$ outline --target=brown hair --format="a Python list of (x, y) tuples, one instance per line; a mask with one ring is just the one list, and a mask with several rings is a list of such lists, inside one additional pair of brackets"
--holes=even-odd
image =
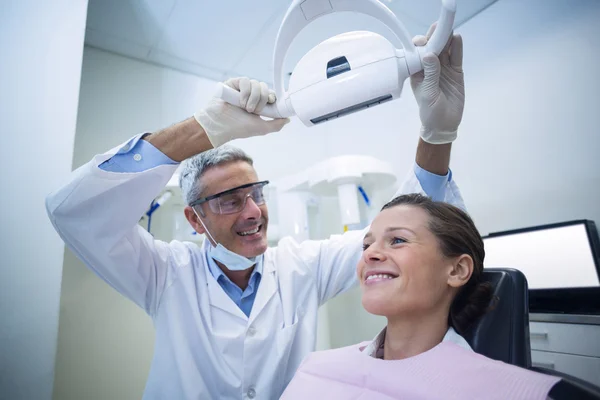
[(472, 324), (489, 310), (493, 297), (493, 286), (488, 282), (481, 282), (485, 254), (483, 241), (474, 223), (468, 214), (459, 208), (444, 202), (438, 202), (419, 194), (400, 195), (382, 207), (382, 210), (401, 205), (408, 205), (420, 208), (428, 214), (429, 218), (428, 229), (436, 236), (443, 254), (447, 257), (455, 257), (465, 254), (469, 255), (473, 260), (474, 266), (472, 274), (469, 280), (458, 292), (451, 305), (448, 322), (460, 334), (464, 334)]

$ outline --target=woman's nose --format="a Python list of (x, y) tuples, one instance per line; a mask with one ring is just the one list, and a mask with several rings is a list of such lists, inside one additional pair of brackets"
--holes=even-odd
[(385, 254), (376, 244), (372, 244), (364, 251), (363, 256), (364, 260), (367, 264), (371, 264), (381, 262), (386, 260), (386, 258)]

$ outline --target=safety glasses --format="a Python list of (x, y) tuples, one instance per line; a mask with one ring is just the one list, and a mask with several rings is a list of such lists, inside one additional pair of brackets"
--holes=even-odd
[(245, 208), (246, 202), (249, 197), (258, 205), (263, 205), (266, 201), (266, 197), (263, 191), (264, 186), (270, 182), (268, 181), (259, 182), (247, 184), (196, 200), (189, 205), (195, 207), (206, 202), (212, 212), (218, 214), (231, 214), (239, 212)]

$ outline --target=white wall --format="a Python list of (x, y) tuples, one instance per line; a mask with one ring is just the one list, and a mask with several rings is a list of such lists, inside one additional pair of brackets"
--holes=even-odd
[[(600, 77), (596, 72), (600, 59), (600, 45), (592, 39), (600, 36), (600, 3), (592, 0), (574, 2), (534, 0), (525, 2), (501, 0), (461, 28), (465, 43), (465, 65), (467, 84), (467, 104), (458, 139), (453, 150), (452, 167), (469, 209), (482, 233), (577, 218), (588, 218), (600, 223), (599, 157), (600, 143), (597, 94), (600, 88)], [(57, 398), (138, 398), (149, 366), (153, 333), (148, 319), (70, 257), (66, 259), (57, 368)], [(209, 98), (213, 82), (130, 60), (93, 49), (85, 49), (74, 167), (142, 130), (154, 130), (187, 117)], [(417, 108), (408, 85), (403, 99), (309, 129), (294, 120), (282, 133), (235, 143), (254, 156), (260, 177), (274, 180), (330, 156), (351, 153), (372, 155), (391, 162), (400, 178), (411, 168), (420, 125)], [(358, 290), (331, 301), (329, 309), (333, 347), (371, 338), (385, 322), (362, 311)], [(395, 188), (391, 186), (376, 195), (376, 205), (380, 205)], [(331, 201), (324, 201), (323, 214), (336, 211)], [(332, 232), (342, 228), (332, 222), (328, 229)]]
[[(526, 1), (500, 0), (458, 30), (463, 35), (465, 49), (466, 107), (457, 142), (453, 147), (452, 168), (470, 213), (482, 234), (529, 226), (582, 218), (591, 219), (600, 225), (600, 119), (598, 94), (600, 90), (600, 45), (596, 40), (600, 35), (600, 2), (593, 0), (530, 0)], [(332, 346), (348, 345), (366, 339), (375, 334), (384, 321), (365, 312), (360, 305), (360, 291), (356, 289), (333, 300), (329, 305), (331, 341)], [(369, 132), (374, 141), (386, 140), (379, 134), (390, 121), (389, 117), (380, 121)], [(413, 133), (416, 123), (416, 109), (411, 110), (401, 126)], [(357, 129), (371, 122), (356, 119)], [(392, 161), (384, 148), (381, 156)], [(400, 149), (401, 157), (409, 157), (404, 149)], [(349, 145), (341, 141), (340, 152)], [(377, 144), (364, 145), (375, 151)], [(334, 134), (341, 138), (343, 133), (339, 131)]]
[[(65, 255), (55, 385), (53, 398), (59, 400), (130, 399), (141, 398), (153, 353), (154, 331), (151, 320), (143, 311), (116, 292), (94, 275), (67, 249)], [(77, 168), (96, 154), (103, 152), (140, 132), (156, 130), (188, 117), (197, 106), (207, 101), (214, 82), (85, 47), (84, 51), (79, 109), (73, 161), (73, 168)], [(156, 237), (168, 240), (169, 228), (164, 219), (166, 210), (160, 209), (154, 215), (153, 224)]]
[[(600, 2), (593, 0), (516, 1), (500, 0), (458, 30), (464, 37), (467, 104), (458, 139), (454, 146), (451, 166), (460, 185), (468, 207), (482, 233), (578, 218), (588, 218), (600, 223), (600, 167), (599, 102), (600, 78), (597, 71), (600, 64), (600, 45), (596, 39), (600, 33)], [(403, 99), (306, 130), (297, 120), (284, 133), (246, 141), (241, 145), (257, 158), (257, 166), (270, 177), (285, 174), (327, 156), (350, 153), (370, 154), (393, 163), (399, 176), (403, 177), (413, 161), (419, 126), (417, 107), (407, 84)], [(289, 149), (300, 155), (289, 162)]]
[(0, 14), (0, 50), (2, 54), (0, 65), (0, 132), (2, 139), (2, 167), (0, 174), (1, 243), (0, 284), (0, 399), (51, 399), (59, 312), (59, 305), (64, 246), (52, 227), (44, 207), (44, 197), (65, 179), (71, 169), (87, 5), (87, 0), (58, 0), (50, 2), (11, 0), (2, 2)]
[(592, 219), (600, 224), (600, 134), (600, 103), (597, 94), (600, 89), (600, 45), (596, 39), (600, 34), (600, 2), (594, 0), (558, 1), (531, 0), (524, 2), (505, 0), (496, 3), (461, 29), (466, 41), (465, 66), (468, 78), (467, 109), (452, 164), (457, 177), (462, 184), (463, 193), (474, 219), (483, 233), (580, 218)]

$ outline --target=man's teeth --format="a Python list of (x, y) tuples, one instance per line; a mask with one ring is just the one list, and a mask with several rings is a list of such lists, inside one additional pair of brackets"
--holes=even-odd
[(375, 275), (371, 275), (366, 278), (366, 281), (373, 279), (378, 279), (376, 278), (383, 279), (394, 279), (395, 277), (391, 275), (385, 274), (379, 274)]
[(259, 231), (260, 227), (261, 226), (258, 226), (254, 229), (249, 231), (243, 232), (238, 233), (243, 236), (245, 236), (257, 233)]

